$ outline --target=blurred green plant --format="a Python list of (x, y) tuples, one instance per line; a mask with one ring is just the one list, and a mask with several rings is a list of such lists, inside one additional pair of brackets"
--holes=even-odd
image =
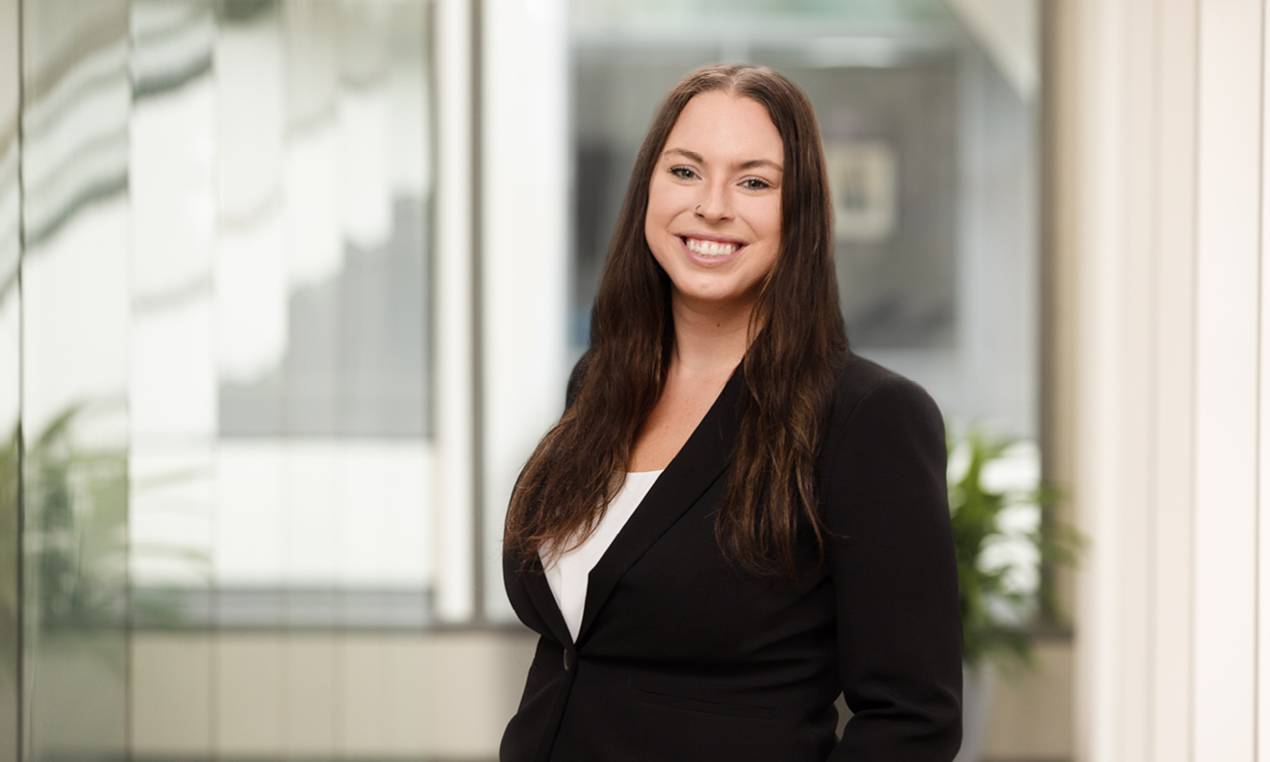
[[(18, 609), (20, 598), (17, 587), (19, 555), (18, 520), (18, 459), (20, 432), (16, 426), (0, 447), (0, 638), (10, 638), (17, 630), (19, 620)], [(16, 666), (6, 653), (0, 660), (0, 670), (6, 674), (12, 674)]]
[[(28, 616), (22, 626), (31, 634), (62, 630), (121, 629), (138, 618), (148, 623), (179, 623), (182, 615), (177, 596), (149, 595), (144, 602), (129, 599), (129, 557), (175, 557), (204, 569), (210, 561), (205, 552), (187, 548), (128, 545), (129, 489), (191, 478), (195, 473), (179, 472), (130, 485), (127, 446), (88, 447), (78, 443), (74, 434), (92, 414), (118, 415), (118, 403), (85, 401), (68, 406), (22, 449), (23, 431), (16, 425), (0, 447), (0, 522), (5, 540), (0, 547), (0, 613), (0, 633), (15, 633), (20, 617), (19, 607), (24, 605)], [(16, 590), (18, 563), (24, 564), (24, 591)], [(15, 539), (19, 510), (24, 511), (23, 537)], [(0, 670), (13, 670), (8, 659), (0, 659)], [(25, 471), (25, 481), (19, 480), (19, 470)]]
[[(964, 472), (949, 481), (950, 512), (958, 565), (963, 635), (963, 661), (974, 668), (989, 660), (1008, 670), (1012, 667), (1035, 668), (1033, 627), (1042, 623), (1063, 627), (1066, 619), (1057, 606), (1052, 585), (1040, 585), (1036, 591), (1022, 590), (1010, 580), (1020, 572), (1027, 571), (1020, 562), (991, 563), (990, 547), (1001, 542), (1026, 543), (1035, 553), (1037, 572), (1056, 569), (1059, 565), (1076, 566), (1088, 539), (1073, 527), (1057, 520), (1051, 509), (1066, 497), (1058, 486), (1042, 483), (1032, 487), (994, 491), (984, 482), (984, 472), (1020, 441), (1013, 437), (991, 437), (972, 425), (958, 443), (950, 433), (948, 444), (950, 464), (955, 453), (965, 459)], [(1032, 505), (1040, 513), (1035, 528), (1021, 531), (1009, 530), (1001, 521), (1009, 510)]]
[(90, 448), (75, 444), (76, 423), (84, 417), (89, 405), (80, 402), (63, 410), (29, 444), (25, 452), (23, 498), (27, 518), (23, 543), (28, 553), (27, 568), (33, 571), (34, 594), (42, 630), (57, 627), (81, 628), (123, 625), (126, 614), (128, 468), (126, 448), (114, 446)]

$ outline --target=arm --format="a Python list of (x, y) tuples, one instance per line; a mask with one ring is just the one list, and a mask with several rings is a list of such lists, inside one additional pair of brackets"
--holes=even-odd
[(921, 386), (902, 377), (890, 377), (871, 390), (833, 426), (826, 465), (825, 519), (831, 532), (829, 558), (837, 611), (837, 656), (845, 701), (853, 714), (828, 762), (952, 762), (961, 742), (962, 638), (957, 572), (948, 503), (944, 425), (936, 403)]

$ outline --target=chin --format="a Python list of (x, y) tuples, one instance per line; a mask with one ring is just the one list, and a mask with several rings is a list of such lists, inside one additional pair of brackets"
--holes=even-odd
[(683, 298), (706, 303), (716, 303), (721, 305), (736, 302), (742, 299), (744, 292), (735, 288), (730, 284), (714, 284), (704, 285), (695, 283), (686, 288), (681, 288), (676, 284), (677, 289)]

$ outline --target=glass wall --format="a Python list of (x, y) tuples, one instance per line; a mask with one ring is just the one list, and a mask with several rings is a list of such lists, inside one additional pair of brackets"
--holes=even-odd
[(27, 760), (98, 754), (116, 758), (126, 751), (129, 438), (130, 247), (128, 177), (130, 86), (128, 5), (123, 2), (61, 2), (22, 3), (20, 206), (21, 211), (20, 410), (22, 479), (23, 743)]
[[(953, 3), (800, 2), (674, 3), (576, 1), (572, 4), (570, 85), (574, 142), (573, 284), (569, 338), (576, 348), (586, 344), (589, 309), (634, 155), (660, 96), (693, 66), (721, 61), (768, 64), (790, 77), (808, 93), (819, 118), (835, 203), (839, 287), (850, 340), (861, 353), (887, 360), (923, 379), (955, 418), (987, 419), (1022, 436), (1036, 437), (1038, 200), (1036, 11), (1033, 3), (1011, 27), (988, 35)], [(979, 373), (989, 355), (996, 374)]]
[(431, 149), (425, 3), (351, 5), (303, 2), (157, 3), (132, 4), (134, 103), (130, 116), (131, 278), (132, 565), (137, 618), (148, 625), (331, 626), (341, 622), (416, 626), (429, 620), (432, 589), (428, 524), (433, 484), (431, 350)]
[(19, 226), (18, 144), (19, 60), (18, 0), (0, 0), (0, 438), (0, 609), (0, 740), (0, 762), (15, 762), (19, 758), (20, 636), (21, 625), (19, 500), (20, 466), (20, 292), (18, 286)]
[[(3, 0), (0, 8), (0, 343), (0, 759), (125, 758), (137, 727), (154, 728), (146, 708), (166, 701), (174, 752), (201, 756), (252, 749), (251, 713), (259, 704), (284, 708), (293, 751), (332, 753), (337, 725), (294, 708), (314, 681), (335, 686), (342, 668), (339, 634), (356, 630), (415, 631), (452, 619), (436, 603), (449, 578), (449, 599), (471, 575), (448, 575), (437, 563), (437, 523), (434, 241), (435, 161), (432, 3), (415, 1), (359, 3), (270, 0)], [(215, 669), (225, 652), (206, 633), (283, 633), (269, 645), (277, 669), (311, 647), (300, 635), (321, 632), (320, 674), (252, 686)], [(170, 660), (135, 637), (188, 632)], [(133, 679), (166, 672), (156, 694), (134, 695)]]
[[(729, 3), (631, 0), (574, 0), (570, 7), (570, 114), (573, 135), (572, 268), (568, 331), (572, 358), (586, 347), (591, 304), (636, 152), (660, 98), (686, 71), (715, 61), (767, 64), (788, 76), (808, 93), (819, 120), (835, 206), (837, 277), (849, 340), (857, 351), (918, 380), (936, 397), (956, 438), (971, 425), (1018, 440), (993, 467), (994, 486), (1028, 489), (1040, 478), (1040, 440), (1039, 18), (1037, 2), (1010, 3), (1010, 9), (980, 3), (927, 0), (900, 3), (743, 0)], [(1038, 591), (1037, 557), (1026, 542), (1005, 541), (991, 551), (997, 561), (1013, 565), (1012, 586), (1027, 597)], [(1019, 505), (1006, 520), (1020, 533), (1038, 526), (1038, 507)]]

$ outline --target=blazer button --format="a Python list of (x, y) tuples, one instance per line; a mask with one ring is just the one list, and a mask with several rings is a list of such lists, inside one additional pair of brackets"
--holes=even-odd
[(570, 671), (574, 660), (572, 652), (569, 648), (563, 649), (563, 667), (565, 671)]

